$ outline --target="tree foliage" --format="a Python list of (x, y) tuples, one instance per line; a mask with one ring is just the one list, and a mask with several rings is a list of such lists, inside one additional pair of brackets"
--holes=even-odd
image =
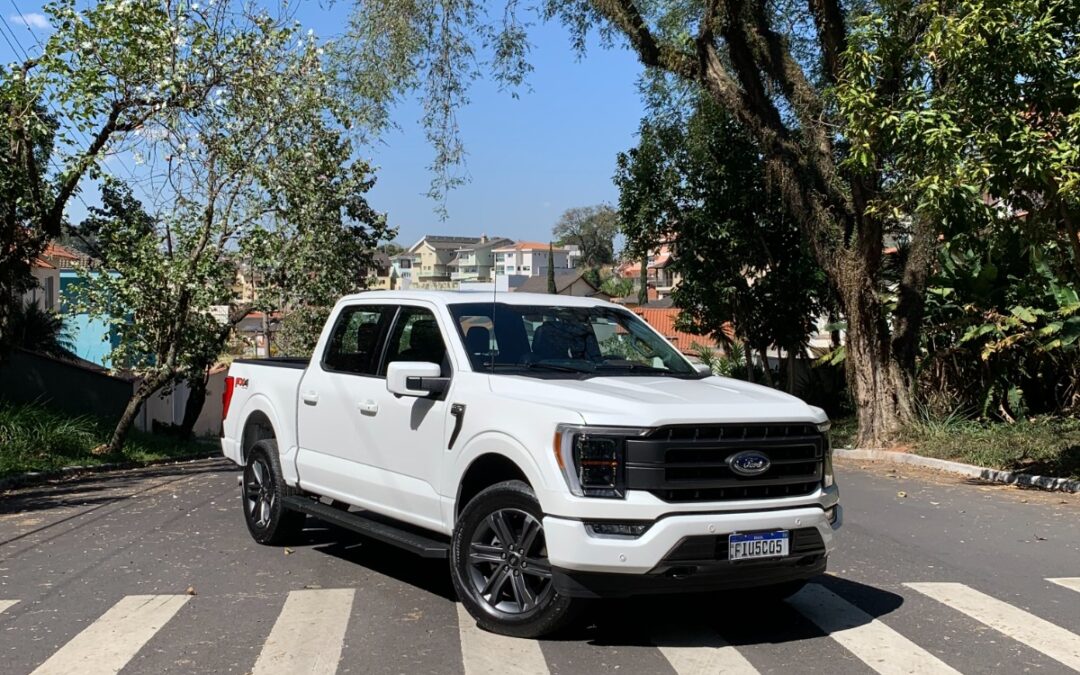
[(802, 245), (800, 230), (767, 186), (759, 148), (725, 112), (705, 98), (687, 118), (644, 120), (638, 146), (618, 156), (616, 182), (620, 190), (621, 217), (629, 249), (641, 252), (663, 241), (676, 246), (676, 257), (669, 265), (682, 279), (672, 296), (677, 306), (683, 308), (688, 330), (726, 341), (725, 324), (733, 327), (736, 339), (762, 352), (774, 345), (793, 352), (804, 348), (828, 297), (823, 273)]
[(13, 243), (0, 254), (0, 325), (10, 298), (28, 285), (29, 264), (49, 240), (61, 235), (69, 202), (78, 195), (83, 180), (100, 178), (102, 161), (132, 141), (149, 121), (203, 104), (210, 94), (248, 68), (241, 50), (252, 48), (240, 42), (214, 41), (231, 19), (228, 3), (212, 3), (200, 9), (185, 3), (115, 1), (92, 3), (82, 9), (75, 0), (53, 0), (43, 8), (56, 29), (44, 45), (41, 56), (0, 68), (0, 105), (6, 121), (3, 131), (4, 159), (0, 177), (4, 201), (4, 241)]
[(594, 269), (614, 262), (614, 239), (619, 230), (618, 214), (614, 208), (606, 204), (571, 208), (563, 213), (551, 231), (557, 245), (577, 245), (581, 253), (581, 266)]
[[(267, 310), (280, 302), (315, 306), (362, 282), (357, 271), (367, 265), (367, 254), (385, 231), (385, 220), (368, 206), (364, 196), (372, 181), (367, 164), (354, 159), (350, 132), (329, 71), (323, 68), (323, 51), (314, 38), (265, 14), (212, 9), (205, 15), (190, 11), (144, 15), (123, 29), (135, 34), (163, 31), (173, 36), (169, 53), (179, 64), (211, 52), (212, 87), (202, 99), (180, 108), (171, 108), (141, 122), (139, 144), (131, 149), (146, 159), (149, 174), (160, 188), (151, 204), (140, 204), (127, 189), (108, 179), (103, 186), (103, 205), (79, 228), (98, 242), (99, 269), (87, 273), (81, 284), (81, 303), (88, 311), (108, 317), (121, 337), (113, 359), (140, 374), (141, 381), (106, 450), (118, 448), (140, 404), (153, 393), (184, 378), (199, 381), (223, 349), (231, 328), (252, 309), (251, 305), (230, 306), (239, 250), (272, 279), (265, 300)], [(216, 306), (230, 307), (224, 323), (209, 311)], [(162, 85), (168, 91), (186, 86), (182, 82)]]
[[(635, 0), (546, 0), (537, 8), (541, 19), (557, 19), (569, 29), (573, 45), (582, 51), (594, 30), (606, 42), (627, 45), (647, 68), (652, 82), (669, 80), (695, 95), (701, 92), (729, 113), (756, 143), (764, 162), (767, 177), (836, 292), (846, 320), (847, 379), (860, 418), (859, 443), (874, 446), (889, 442), (914, 415), (912, 388), (930, 272), (944, 234), (987, 218), (986, 194), (1009, 206), (1031, 195), (1048, 230), (1063, 231), (1068, 246), (1075, 241), (1077, 86), (1077, 4), (1058, 0), (879, 0), (846, 4), (833, 0), (639, 2)], [(427, 131), (436, 139), (438, 177), (462, 157), (453, 111), (466, 100), (467, 87), (486, 59), (498, 81), (515, 86), (528, 74), (528, 43), (520, 6), (511, 1), (490, 12), (481, 2), (367, 0), (358, 3), (345, 41), (355, 46), (348, 79), (359, 89), (376, 89), (387, 102), (406, 91), (425, 89)], [(909, 246), (892, 307), (882, 303), (882, 292), (889, 290), (882, 252), (896, 239)], [(1034, 170), (1035, 190), (1026, 189), (1023, 172)]]

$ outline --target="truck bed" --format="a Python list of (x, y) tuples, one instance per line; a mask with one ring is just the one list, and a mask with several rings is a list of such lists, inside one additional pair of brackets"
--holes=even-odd
[(235, 359), (233, 363), (239, 363), (284, 368), (305, 369), (310, 361), (310, 357), (269, 357), (267, 358), (247, 358)]

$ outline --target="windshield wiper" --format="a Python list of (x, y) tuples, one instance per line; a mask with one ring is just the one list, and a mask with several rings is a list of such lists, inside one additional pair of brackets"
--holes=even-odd
[(595, 370), (591, 368), (581, 368), (573, 366), (561, 364), (556, 364), (540, 362), (532, 362), (521, 365), (527, 369), (550, 370), (559, 372), (582, 373), (591, 373)]
[(674, 374), (670, 370), (637, 363), (624, 363), (618, 364), (606, 363), (604, 364), (599, 364), (595, 366), (596, 370), (626, 370), (642, 372), (647, 372), (661, 374)]
[(527, 363), (500, 363), (492, 365), (485, 365), (485, 369), (489, 368), (505, 370), (544, 370), (556, 372), (562, 372), (579, 374), (584, 373), (592, 373), (595, 371), (590, 368), (581, 368), (569, 365), (539, 362), (531, 362)]

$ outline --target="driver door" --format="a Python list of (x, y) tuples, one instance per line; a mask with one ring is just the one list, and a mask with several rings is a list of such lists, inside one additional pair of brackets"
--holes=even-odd
[[(378, 409), (369, 421), (378, 426), (380, 433), (374, 435), (374, 459), (383, 471), (382, 479), (388, 487), (383, 498), (384, 502), (397, 510), (400, 518), (442, 530), (441, 502), (437, 488), (441, 467), (452, 420), (448, 414), (450, 390), (443, 395), (428, 397), (398, 396), (388, 391), (384, 384), (372, 399)], [(400, 307), (387, 339), (385, 356), (379, 370), (379, 377), (385, 378), (387, 364), (397, 361), (429, 362), (440, 364), (442, 377), (451, 377), (452, 369), (442, 326), (431, 308), (418, 305), (405, 305)]]

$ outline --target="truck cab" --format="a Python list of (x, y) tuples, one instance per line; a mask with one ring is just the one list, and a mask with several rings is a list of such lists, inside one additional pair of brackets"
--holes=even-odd
[(583, 598), (750, 588), (760, 598), (782, 597), (824, 570), (842, 514), (832, 469), (825, 412), (777, 390), (716, 376), (691, 363), (662, 336), (626, 308), (597, 300), (544, 294), (375, 291), (344, 297), (333, 309), (310, 360), (237, 360), (227, 377), (223, 454), (244, 468), (241, 499), (250, 532), (261, 543), (281, 543), (298, 534), (307, 515), (321, 518), (431, 557), (449, 557), (452, 579), (465, 607), (486, 629), (517, 636), (540, 636), (570, 620)]

